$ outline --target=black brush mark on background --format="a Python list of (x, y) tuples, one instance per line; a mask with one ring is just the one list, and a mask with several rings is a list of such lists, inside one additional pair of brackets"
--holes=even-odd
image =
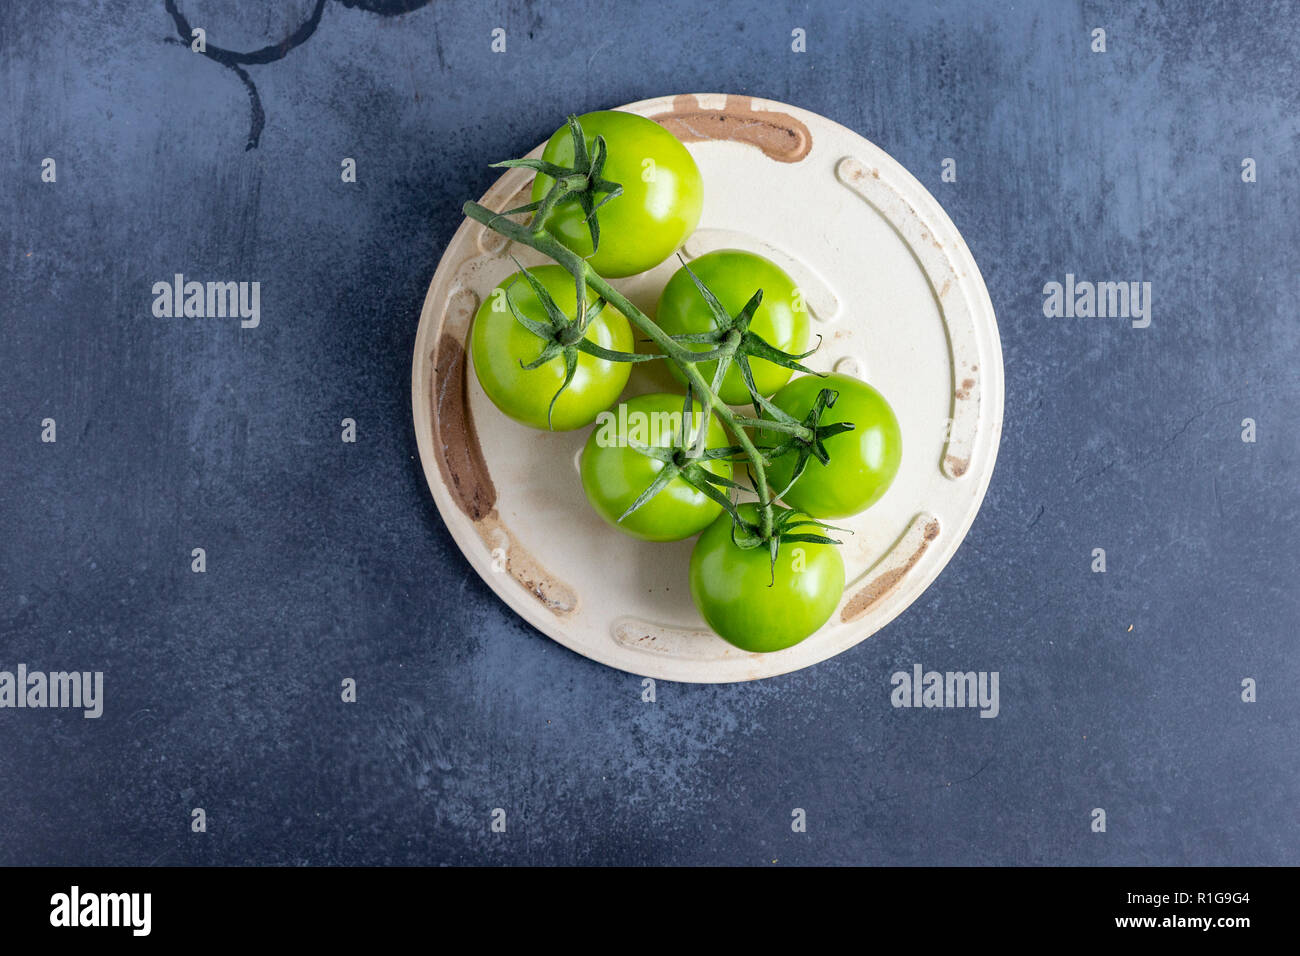
[[(250, 105), (250, 127), (245, 150), (257, 149), (265, 123), (265, 113), (255, 84), (243, 66), (266, 64), (281, 59), (312, 36), (319, 25), (327, 0), (318, 0), (308, 18), (281, 42), (248, 52), (232, 51), (206, 43), (202, 55), (232, 70), (240, 79), (249, 95)], [(336, 0), (346, 7), (356, 7), (385, 16), (399, 15), (423, 7), (431, 0)], [(191, 24), (179, 9), (175, 0), (164, 0), (164, 6), (174, 23), (182, 44), (190, 47), (193, 37)]]

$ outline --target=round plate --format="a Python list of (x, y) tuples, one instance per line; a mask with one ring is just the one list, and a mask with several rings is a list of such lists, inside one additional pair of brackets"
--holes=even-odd
[[(415, 429), (426, 476), (446, 525), (474, 568), (503, 600), (540, 631), (581, 655), (639, 675), (687, 682), (729, 682), (767, 677), (806, 667), (852, 647), (898, 616), (935, 579), (961, 543), (978, 510), (993, 471), (1003, 418), (1003, 367), (995, 316), (984, 283), (965, 242), (933, 197), (895, 161), (861, 136), (825, 118), (794, 107), (744, 96), (700, 94), (652, 99), (620, 108), (661, 122), (688, 145), (706, 185), (701, 225), (682, 251), (687, 260), (721, 247), (759, 252), (786, 268), (801, 289), (822, 343), (810, 367), (851, 372), (877, 387), (896, 409), (905, 443), (899, 474), (887, 494), (865, 513), (838, 523), (853, 531), (842, 547), (849, 582), (841, 605), (822, 630), (792, 648), (769, 654), (745, 653), (706, 629), (689, 597), (688, 562), (693, 540), (659, 545), (635, 540), (607, 526), (585, 501), (576, 462), (589, 430), (548, 434), (507, 420), (487, 399), (469, 365), (465, 338), (482, 297), (513, 270), (512, 254), (529, 267), (545, 260), (466, 219), (443, 255), (424, 303), (415, 346), (412, 391)], [(614, 283), (651, 316), (660, 291), (678, 265), (674, 258), (647, 273)], [(498, 179), (481, 202), (501, 210), (527, 201), (532, 173), (514, 168)], [(663, 371), (634, 370), (628, 393), (676, 389)]]

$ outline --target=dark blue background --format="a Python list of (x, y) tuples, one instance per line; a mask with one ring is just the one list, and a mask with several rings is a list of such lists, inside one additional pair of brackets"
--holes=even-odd
[[(106, 711), (97, 722), (68, 711), (0, 710), (0, 863), (1230, 863), (1298, 863), (1297, 477), (1299, 31), (1291, 4), (933, 4), (435, 3), (399, 16), (329, 0), (306, 41), (247, 69), (267, 117), (257, 148), (249, 150), (250, 95), (234, 71), (179, 44), (173, 19), (162, 1), (0, 5), (0, 231), (0, 481), (0, 667), (104, 670)], [(747, 686), (659, 685), (657, 703), (642, 703), (640, 679), (585, 661), (527, 627), (474, 574), (445, 530), (419, 468), (409, 406), (410, 355), (423, 295), (462, 206), (495, 178), (486, 163), (526, 152), (573, 113), (687, 90), (742, 92), (797, 104), (855, 129), (899, 159), (939, 198), (973, 249), (998, 313), (1006, 366), (1006, 421), (994, 482), (965, 545), (930, 590), (891, 626), (842, 656), (802, 672)], [(1001, 716), (891, 708), (889, 674), (912, 667), (1000, 671)], [(178, 0), (212, 45), (245, 51), (276, 44), (309, 19), (315, 0), (271, 4)], [(262, 282), (262, 323), (153, 318), (151, 285), (173, 276)], [(1152, 282), (1153, 323), (1043, 317), (1042, 286), (1069, 271), (1083, 279)], [(342, 678), (357, 678), (359, 703), (340, 703)], [(489, 832), (491, 808), (507, 809), (508, 833)], [(208, 833), (190, 833), (190, 808), (207, 810)], [(358, 443), (338, 440), (342, 417), (357, 419)], [(207, 549), (207, 574), (190, 573), (191, 548)], [(1108, 53), (1089, 51), (1091, 28), (1107, 29)], [(1108, 832), (1089, 832), (1091, 808), (1107, 809)], [(58, 420), (58, 443), (40, 443), (42, 418)], [(340, 182), (341, 158), (357, 159), (358, 183)], [(1092, 548), (1107, 549), (1108, 573), (1090, 573)], [(1242, 678), (1258, 681), (1259, 703), (1240, 702)], [(490, 30), (507, 29), (507, 53), (490, 53)], [(40, 182), (42, 158), (57, 159), (57, 183)], [(958, 182), (939, 181), (942, 158), (957, 160)], [(1258, 161), (1258, 183), (1241, 182), (1244, 156)], [(808, 811), (808, 833), (791, 832), (794, 807)], [(1240, 440), (1244, 417), (1258, 421), (1258, 443)], [(790, 52), (793, 28), (807, 30), (807, 53)]]

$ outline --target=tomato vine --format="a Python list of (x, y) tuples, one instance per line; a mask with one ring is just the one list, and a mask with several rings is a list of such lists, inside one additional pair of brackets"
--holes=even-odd
[[(796, 371), (819, 375), (801, 363), (817, 349), (797, 355), (782, 351), (749, 330), (750, 322), (762, 301), (762, 289), (756, 290), (739, 314), (731, 315), (698, 277), (686, 267), (715, 320), (712, 332), (671, 336), (605, 279), (583, 258), (546, 230), (547, 217), (560, 203), (577, 202), (584, 213), (594, 252), (600, 241), (599, 210), (622, 192), (622, 186), (602, 176), (608, 152), (604, 138), (598, 135), (589, 150), (579, 119), (570, 115), (566, 126), (573, 139), (574, 165), (565, 168), (539, 159), (508, 160), (495, 167), (525, 168), (551, 178), (552, 184), (540, 200), (499, 212), (472, 201), (464, 204), (464, 215), (505, 238), (541, 253), (568, 271), (576, 283), (577, 316), (567, 317), (525, 267), (518, 267), (545, 307), (548, 323), (529, 320), (505, 296), (515, 318), (542, 340), (542, 351), (528, 369), (560, 357), (565, 363), (565, 378), (550, 407), (570, 383), (579, 350), (610, 361), (631, 362), (666, 359), (679, 369), (687, 381), (686, 410), (696, 400), (719, 419), (738, 444), (724, 448), (704, 449), (704, 427), (691, 442), (684, 427), (678, 448), (637, 450), (661, 460), (665, 466), (628, 512), (642, 505), (677, 475), (723, 506), (733, 519), (732, 540), (741, 549), (768, 547), (774, 564), (782, 540), (829, 544), (840, 543), (824, 534), (794, 529), (843, 530), (774, 503), (802, 473), (810, 456), (826, 464), (825, 439), (853, 428), (851, 423), (819, 424), (824, 410), (834, 405), (838, 392), (823, 388), (808, 415), (802, 421), (783, 411), (758, 392), (750, 364), (751, 357)], [(661, 349), (659, 354), (633, 354), (602, 349), (582, 337), (587, 324), (608, 303)], [(757, 522), (747, 521), (726, 490), (741, 487), (700, 467), (702, 460), (743, 455), (757, 499)], [(756, 416), (738, 416), (718, 395), (726, 372), (733, 364), (742, 373)], [(768, 467), (785, 454), (796, 456), (792, 479), (775, 494), (769, 484)], [(777, 434), (777, 444), (759, 446), (750, 435), (750, 430)], [(712, 360), (717, 362), (711, 381), (695, 366)], [(585, 307), (588, 289), (598, 297), (594, 307)], [(508, 217), (533, 214), (527, 225)], [(708, 347), (699, 352), (689, 345)]]

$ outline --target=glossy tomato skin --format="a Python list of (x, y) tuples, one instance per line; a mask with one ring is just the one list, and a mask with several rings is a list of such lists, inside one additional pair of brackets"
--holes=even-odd
[[(834, 519), (855, 515), (878, 501), (889, 488), (898, 471), (902, 454), (902, 436), (898, 421), (889, 403), (876, 389), (858, 379), (837, 373), (822, 378), (808, 375), (795, 379), (773, 396), (772, 403), (801, 421), (809, 412), (821, 388), (829, 388), (840, 392), (835, 405), (823, 413), (821, 423), (852, 422), (856, 428), (824, 440), (831, 461), (826, 466), (811, 457), (803, 474), (783, 499), (787, 504), (817, 518)], [(767, 472), (774, 492), (779, 492), (789, 481), (796, 460), (791, 454), (776, 460)]]
[[(722, 512), (720, 505), (678, 477), (622, 521), (617, 520), (651, 483), (664, 465), (626, 445), (629, 435), (635, 440), (654, 447), (671, 447), (674, 425), (682, 419), (684, 396), (659, 393), (634, 397), (600, 417), (584, 448), (580, 468), (584, 490), (593, 508), (611, 525), (639, 539), (654, 541), (680, 540), (698, 534)], [(723, 427), (710, 415), (705, 447), (721, 447), (729, 444)], [(703, 466), (715, 474), (730, 478), (733, 466), (726, 460), (715, 460)], [(702, 419), (699, 403), (693, 406)]]
[[(732, 542), (732, 517), (724, 513), (699, 537), (691, 557), (689, 573), (692, 597), (703, 618), (716, 633), (737, 647), (750, 652), (771, 652), (793, 646), (814, 633), (830, 618), (842, 598), (845, 582), (845, 567), (837, 545), (783, 541), (773, 567), (767, 547), (742, 550)], [(756, 505), (741, 505), (741, 513), (748, 521), (756, 521)], [(795, 530), (823, 534), (815, 526)]]
[[(516, 320), (499, 290), (504, 290), (523, 315), (540, 322), (548, 322), (543, 305), (523, 276), (517, 273), (503, 281), (483, 302), (475, 317), (471, 335), (471, 350), (476, 375), (486, 394), (501, 411), (513, 419), (534, 428), (548, 429), (547, 408), (565, 378), (562, 355), (535, 369), (525, 371), (520, 365), (537, 359), (545, 342)], [(606, 361), (580, 352), (574, 379), (555, 403), (550, 427), (559, 432), (586, 426), (618, 398), (630, 376), (630, 363)], [(608, 349), (631, 352), (635, 343), (626, 318), (608, 305), (588, 326), (584, 337)], [(566, 315), (575, 315), (576, 288), (570, 274), (559, 265), (546, 265), (530, 269)], [(588, 291), (589, 303), (595, 301), (595, 295)]]
[[(689, 262), (690, 268), (733, 317), (739, 313), (758, 289), (763, 289), (763, 299), (750, 324), (750, 331), (781, 351), (798, 354), (806, 350), (809, 337), (809, 316), (792, 278), (773, 262), (759, 255), (738, 250), (716, 250)], [(672, 335), (708, 332), (717, 328), (712, 314), (686, 269), (681, 267), (663, 289), (657, 308), (656, 323)], [(764, 397), (770, 396), (790, 379), (792, 371), (762, 360), (750, 358), (756, 386)], [(739, 369), (733, 365), (724, 378), (720, 396), (727, 405), (742, 405), (750, 402), (750, 396)], [(705, 362), (696, 366), (711, 383), (717, 362)], [(691, 343), (688, 348), (705, 352), (711, 346)], [(674, 364), (673, 373), (682, 378)]]
[[(623, 193), (599, 208), (600, 246), (593, 256), (590, 235), (581, 206), (575, 202), (562, 202), (548, 219), (547, 230), (575, 253), (587, 258), (597, 273), (608, 278), (630, 276), (653, 268), (677, 250), (695, 230), (702, 209), (703, 182), (693, 157), (676, 137), (650, 119), (620, 111), (598, 111), (578, 117), (590, 152), (597, 135), (604, 136), (608, 153), (602, 178), (622, 185)], [(567, 168), (573, 164), (573, 141), (567, 125), (550, 137), (541, 158)], [(532, 200), (540, 200), (555, 180), (538, 173), (533, 185)]]

